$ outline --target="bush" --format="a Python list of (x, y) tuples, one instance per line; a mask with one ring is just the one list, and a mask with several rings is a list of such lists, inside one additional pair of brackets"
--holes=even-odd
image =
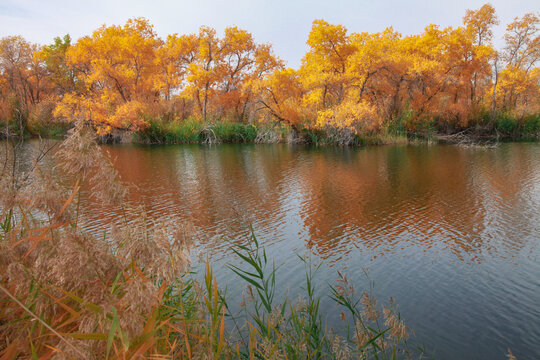
[(208, 127), (212, 129), (219, 142), (236, 143), (253, 142), (257, 136), (257, 130), (255, 126), (251, 124), (236, 123), (226, 122), (218, 122)]
[(181, 121), (177, 120), (170, 122), (166, 122), (161, 119), (148, 119), (149, 126), (145, 129), (141, 130), (136, 133), (136, 140), (145, 143), (186, 143), (209, 142), (241, 143), (248, 142), (253, 142), (257, 137), (257, 128), (251, 124), (247, 124), (216, 121), (210, 124), (204, 124), (203, 122), (193, 118), (189, 118)]
[(166, 133), (165, 136), (165, 142), (172, 143), (193, 143), (198, 142), (202, 140), (201, 134), (202, 126), (201, 122), (191, 118), (189, 118), (183, 121), (174, 121), (168, 124), (165, 128)]
[(135, 133), (135, 140), (139, 142), (155, 144), (158, 143), (195, 143), (203, 140), (201, 133), (203, 126), (199, 121), (189, 118), (185, 120), (176, 120), (169, 122), (159, 118), (157, 119), (147, 119), (146, 121), (149, 125), (145, 128)]
[(511, 117), (507, 115), (503, 115), (499, 117), (498, 117), (496, 121), (495, 127), (497, 131), (503, 134), (508, 136), (513, 135), (516, 130), (518, 127), (518, 123), (515, 118)]
[(540, 114), (535, 114), (537, 115), (532, 115), (526, 116), (523, 120), (522, 131), (524, 135), (531, 136), (535, 136), (539, 134), (540, 132)]

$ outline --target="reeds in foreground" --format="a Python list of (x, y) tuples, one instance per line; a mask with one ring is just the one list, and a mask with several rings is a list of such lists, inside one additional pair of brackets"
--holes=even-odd
[[(243, 262), (230, 268), (246, 286), (246, 296), (241, 314), (232, 314), (224, 291), (219, 288), (210, 263), (206, 264), (204, 279), (201, 283), (189, 271), (189, 253), (193, 232), (189, 224), (149, 224), (143, 210), (127, 207), (128, 194), (111, 164), (96, 143), (92, 132), (80, 122), (54, 153), (61, 164), (54, 170), (70, 178), (69, 183), (56, 181), (57, 174), (43, 170), (39, 162), (52, 151), (45, 149), (37, 156), (35, 164), (25, 172), (19, 171), (16, 143), (8, 141), (0, 159), (1, 208), (0, 229), (0, 359), (229, 359), (394, 359), (414, 356), (407, 345), (408, 332), (393, 303), (380, 309), (371, 295), (365, 292), (358, 298), (346, 277), (341, 275), (338, 284), (330, 289), (330, 296), (342, 309), (343, 331), (339, 334), (325, 327), (320, 314), (320, 298), (315, 290), (314, 275), (318, 269), (305, 260), (305, 295), (302, 299), (277, 301), (276, 267), (252, 232), (247, 245), (232, 245), (232, 250)], [(123, 225), (112, 230), (107, 238), (99, 238), (84, 232), (80, 225), (84, 220), (80, 197), (81, 187), (96, 199), (123, 207)]]

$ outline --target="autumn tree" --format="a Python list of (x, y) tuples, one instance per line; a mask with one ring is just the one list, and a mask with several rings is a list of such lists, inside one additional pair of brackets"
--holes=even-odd
[(478, 90), (478, 82), (487, 79), (492, 73), (487, 61), (490, 56), (494, 55), (491, 42), (493, 35), (492, 26), (499, 24), (495, 11), (492, 5), (488, 3), (484, 5), (478, 10), (467, 10), (463, 20), (467, 33), (471, 38), (474, 46), (470, 54), (471, 67), (473, 67), (472, 73), (470, 94), (472, 103), (475, 104), (480, 97), (484, 94), (477, 94)]
[(44, 63), (48, 78), (54, 91), (58, 96), (74, 90), (75, 84), (75, 71), (66, 63), (66, 54), (71, 45), (71, 38), (68, 34), (63, 37), (64, 38), (56, 37), (52, 44), (44, 46), (37, 54), (37, 55)]
[(161, 44), (161, 40), (157, 37), (152, 26), (146, 19), (138, 18), (128, 20), (124, 26), (103, 26), (94, 32), (91, 36), (83, 37), (73, 46), (69, 48), (66, 55), (68, 64), (78, 72), (77, 79), (85, 84), (83, 91), (77, 91), (66, 97), (57, 110), (57, 114), (61, 116), (70, 117), (74, 106), (85, 106), (78, 111), (79, 115), (86, 114), (84, 120), (93, 122), (96, 126), (104, 131), (109, 131), (113, 128), (137, 130), (145, 127), (146, 123), (142, 117), (144, 113), (150, 111), (153, 103), (159, 96), (159, 92), (155, 88), (155, 79), (158, 73), (155, 59), (156, 51)]
[(274, 120), (290, 126), (293, 131), (293, 136), (297, 136), (299, 131), (299, 127), (306, 118), (301, 105), (302, 98), (305, 93), (301, 82), (301, 78), (298, 72), (291, 68), (287, 68), (274, 71), (262, 79), (260, 79), (254, 83), (254, 90), (258, 95), (258, 102), (261, 106), (260, 109), (267, 111)]
[(219, 37), (213, 28), (202, 26), (198, 34), (182, 35), (169, 35), (165, 42), (158, 38), (149, 22), (141, 18), (129, 20), (124, 26), (103, 26), (90, 36), (81, 38), (74, 46), (58, 41), (43, 52), (43, 56), (57, 75), (63, 71), (57, 63), (65, 49), (65, 62), (71, 74), (75, 74), (74, 83), (81, 84), (64, 96), (56, 111), (57, 116), (69, 117), (75, 114), (92, 123), (104, 132), (119, 129), (137, 130), (148, 126), (143, 117), (162, 117), (170, 121), (190, 115), (199, 115), (205, 122), (210, 115), (218, 117), (231, 116), (238, 121), (244, 121), (256, 100), (253, 91), (254, 82), (282, 66), (282, 62), (274, 55), (270, 46), (266, 44), (256, 44), (249, 32), (234, 27), (226, 28), (223, 39)]
[(39, 103), (45, 75), (43, 65), (35, 55), (38, 49), (37, 45), (31, 44), (19, 36), (11, 36), (0, 39), (0, 71), (7, 80), (11, 91), (19, 97), (21, 101), (28, 105)]
[(215, 30), (206, 26), (200, 28), (198, 36), (198, 55), (194, 62), (189, 65), (188, 86), (186, 88), (186, 93), (196, 100), (200, 114), (206, 122), (209, 104), (216, 92), (216, 87), (219, 81), (219, 74), (215, 70), (218, 64), (221, 60), (221, 54), (222, 48)]
[[(308, 49), (298, 70), (287, 68), (273, 52), (270, 44), (258, 44), (251, 33), (235, 26), (226, 28), (222, 35), (209, 26), (202, 26), (197, 33), (184, 35), (174, 34), (163, 40), (158, 37), (148, 20), (141, 18), (129, 19), (125, 25), (103, 26), (72, 44), (71, 37), (55, 38), (53, 43), (40, 48), (17, 36), (0, 39), (0, 101), (2, 117), (28, 119), (55, 103), (55, 117), (68, 120), (81, 119), (92, 124), (102, 134), (120, 129), (135, 131), (147, 128), (148, 121), (171, 122), (194, 117), (206, 123), (215, 120), (245, 122), (270, 119), (291, 126), (295, 135), (303, 128), (320, 129), (348, 140), (361, 133), (389, 130), (419, 131), (426, 126), (436, 126), (439, 131), (453, 132), (475, 124), (493, 126), (498, 111), (520, 119), (540, 112), (540, 71), (537, 66), (540, 55), (537, 14), (526, 14), (508, 25), (505, 37), (506, 47), (498, 53), (493, 46), (493, 28), (499, 23), (494, 9), (489, 3), (475, 10), (467, 10), (461, 26), (442, 28), (433, 24), (426, 27), (422, 33), (404, 36), (390, 27), (378, 33), (351, 33), (342, 25), (331, 24), (321, 19), (314, 21), (307, 39)], [(486, 115), (490, 110), (492, 119), (487, 123)], [(50, 115), (44, 110), (42, 119)]]
[(272, 52), (271, 46), (265, 44), (257, 45), (249, 32), (233, 27), (225, 28), (225, 34), (221, 41), (222, 55), (222, 60), (216, 69), (221, 79), (219, 95), (219, 101), (222, 108), (222, 113), (229, 113), (238, 121), (244, 121), (248, 107), (253, 101), (252, 82), (281, 67), (282, 63)]
[(29, 114), (33, 107), (41, 101), (48, 85), (48, 79), (46, 75), (45, 66), (37, 54), (39, 50), (39, 46), (28, 42), (20, 36), (10, 36), (0, 39), (0, 76), (3, 80), (4, 89), (2, 99), (3, 113), (10, 118), (16, 119), (20, 126), (21, 130), (26, 128)]
[[(479, 65), (483, 70), (483, 81), (488, 81), (489, 67), (488, 57), (477, 48), (468, 30), (463, 27), (441, 29), (435, 25), (429, 25), (422, 34), (410, 37), (409, 45), (412, 56), (411, 63), (411, 73), (414, 74), (410, 82), (408, 91), (410, 108), (416, 121), (421, 123), (425, 118), (427, 122), (434, 117), (439, 117), (439, 124), (445, 127), (465, 126), (468, 122), (473, 106), (472, 95), (475, 73), (478, 79)], [(489, 53), (489, 47), (483, 47), (483, 49)]]
[(155, 59), (158, 73), (155, 79), (154, 87), (160, 94), (164, 108), (164, 114), (169, 120), (173, 117), (177, 115), (182, 119), (186, 117), (188, 109), (191, 113), (191, 107), (186, 103), (190, 101), (189, 97), (181, 96), (182, 92), (186, 87), (187, 78), (190, 65), (195, 62), (198, 57), (199, 45), (199, 41), (196, 34), (184, 35), (173, 34), (168, 36), (163, 45), (157, 49)]
[(206, 121), (210, 111), (217, 117), (232, 115), (236, 120), (241, 121), (245, 120), (247, 110), (254, 100), (252, 89), (252, 82), (281, 67), (282, 63), (272, 52), (271, 46), (264, 44), (256, 44), (250, 32), (234, 27), (229, 27), (225, 29), (224, 37), (220, 39), (213, 28), (201, 27), (198, 36), (198, 48), (197, 55), (188, 67), (187, 84), (184, 94), (196, 100), (201, 117)]
[(347, 66), (347, 59), (353, 53), (354, 48), (350, 43), (346, 28), (341, 25), (332, 25), (323, 20), (314, 20), (307, 42), (309, 50), (302, 60), (302, 65), (300, 71), (302, 75), (302, 83), (308, 89), (308, 93), (305, 99), (306, 105), (313, 106), (317, 111), (340, 103), (344, 99), (347, 82), (346, 72)]
[(500, 75), (500, 84), (498, 88), (498, 96), (503, 108), (508, 111), (520, 107), (521, 112), (536, 112), (540, 111), (540, 92), (539, 88), (540, 76), (540, 69), (536, 66), (540, 57), (540, 39), (539, 28), (540, 20), (538, 16), (532, 13), (528, 13), (521, 18), (515, 18), (513, 22), (508, 25), (505, 37), (506, 44), (503, 55), (503, 59), (506, 63), (506, 67), (502, 71)]
[(388, 27), (384, 32), (372, 34), (353, 34), (353, 44), (356, 50), (351, 58), (350, 73), (354, 83), (353, 98), (359, 104), (366, 101), (378, 108), (381, 116), (390, 121), (399, 117), (404, 103), (404, 96), (410, 76), (409, 72), (411, 65), (406, 40), (402, 38), (401, 34)]

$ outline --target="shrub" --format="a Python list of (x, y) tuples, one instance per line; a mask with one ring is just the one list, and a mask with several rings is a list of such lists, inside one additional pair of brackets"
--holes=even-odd
[(537, 115), (532, 115), (526, 116), (523, 120), (522, 132), (524, 135), (533, 136), (538, 135), (540, 132), (540, 114), (535, 114)]
[(499, 117), (498, 117), (496, 121), (495, 128), (501, 133), (505, 135), (511, 135), (514, 133), (518, 126), (516, 119), (507, 115), (503, 115)]

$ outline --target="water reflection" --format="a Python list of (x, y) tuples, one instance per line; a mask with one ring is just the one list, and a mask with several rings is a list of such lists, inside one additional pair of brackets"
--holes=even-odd
[[(408, 247), (433, 248), (450, 253), (458, 260), (481, 262), (485, 251), (503, 257), (512, 257), (524, 247), (531, 234), (538, 233), (538, 185), (540, 181), (537, 146), (515, 145), (494, 149), (466, 149), (448, 146), (424, 147), (383, 147), (364, 149), (338, 148), (307, 148), (281, 145), (238, 146), (226, 145), (212, 147), (192, 146), (139, 147), (133, 146), (116, 146), (106, 148), (123, 180), (138, 187), (132, 192), (134, 203), (144, 203), (150, 216), (159, 219), (179, 217), (193, 221), (201, 231), (201, 240), (218, 254), (224, 244), (219, 239), (225, 235), (233, 239), (246, 228), (239, 220), (252, 223), (262, 236), (268, 235), (268, 241), (279, 243), (290, 240), (291, 236), (298, 238), (315, 254), (330, 262), (360, 251), (369, 253), (376, 257)], [(110, 216), (100, 219), (97, 215), (113, 211), (99, 209), (91, 228), (111, 220)]]

